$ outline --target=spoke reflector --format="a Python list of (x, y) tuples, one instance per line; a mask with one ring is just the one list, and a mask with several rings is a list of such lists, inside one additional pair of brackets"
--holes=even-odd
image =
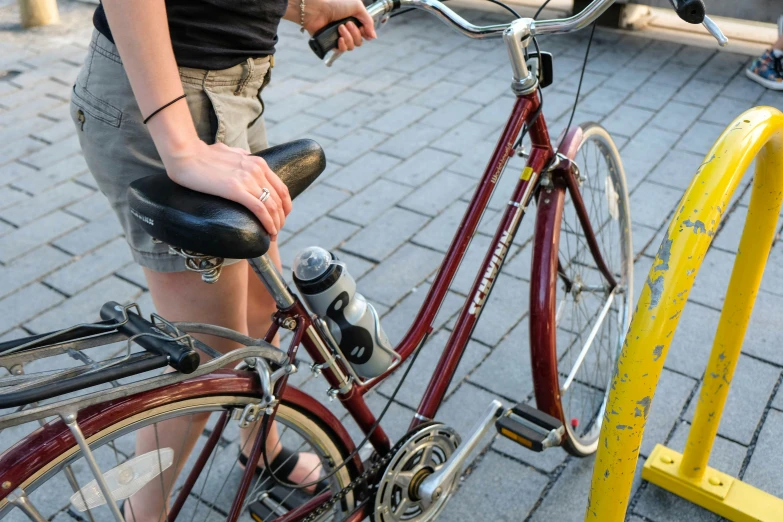
[[(164, 448), (152, 451), (129, 460), (104, 473), (103, 477), (115, 500), (119, 501), (130, 497), (162, 472), (172, 465), (174, 452), (172, 448)], [(106, 501), (95, 479), (70, 497), (70, 502), (78, 511), (83, 512), (88, 509), (92, 509), (105, 504)]]
[(616, 222), (619, 218), (619, 195), (614, 186), (611, 175), (607, 175), (605, 182), (605, 193), (608, 207), (608, 211), (612, 219)]

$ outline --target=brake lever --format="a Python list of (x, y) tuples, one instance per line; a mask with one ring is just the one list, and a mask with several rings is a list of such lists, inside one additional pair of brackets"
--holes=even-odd
[(707, 30), (718, 42), (719, 46), (724, 47), (728, 44), (728, 38), (723, 34), (721, 30), (714, 21), (707, 16), (705, 16), (703, 21), (703, 25)]
[(331, 67), (334, 62), (343, 54), (341, 51), (335, 50), (328, 51), (323, 60), (324, 66)]

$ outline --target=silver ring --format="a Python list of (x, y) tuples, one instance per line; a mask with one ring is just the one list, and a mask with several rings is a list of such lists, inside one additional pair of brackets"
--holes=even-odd
[(262, 188), (262, 193), (259, 197), (259, 199), (262, 203), (266, 201), (270, 196), (270, 190), (266, 188)]

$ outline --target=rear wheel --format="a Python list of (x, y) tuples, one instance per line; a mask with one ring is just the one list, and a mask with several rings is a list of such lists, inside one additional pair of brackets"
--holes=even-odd
[[(135, 487), (164, 487), (157, 470), (181, 466), (183, 470), (169, 495), (171, 507), (181, 490), (189, 473), (222, 413), (239, 409), (258, 401), (252, 397), (220, 395), (176, 400), (149, 410), (136, 412), (124, 420), (104, 427), (87, 439), (91, 450), (118, 503)], [(88, 521), (113, 520), (81, 451), (75, 444), (66, 448), (40, 470), (20, 482), (31, 503), (47, 519), (69, 514)], [(224, 520), (234, 499), (242, 473), (238, 463), (241, 446), (237, 423), (229, 420), (220, 440), (187, 496), (177, 520)], [(318, 458), (321, 467), (308, 482), (319, 475), (323, 476), (343, 463), (349, 452), (337, 435), (311, 411), (283, 399), (278, 408), (276, 419), (281, 445), (292, 452), (314, 453)], [(206, 414), (210, 416), (206, 431), (199, 438), (195, 448), (189, 456), (183, 455), (179, 447), (169, 448), (160, 447), (136, 456), (136, 438), (141, 429), (154, 429), (156, 438), (163, 437), (162, 429), (178, 418), (182, 424), (197, 425)], [(245, 501), (245, 506), (259, 499), (270, 513), (284, 514), (286, 506), (299, 494), (299, 502), (308, 500), (301, 491), (276, 488), (269, 476), (253, 481)], [(356, 468), (351, 464), (340, 468), (326, 483), (333, 496), (359, 475)], [(319, 520), (340, 520), (353, 506), (352, 494), (348, 494), (345, 501), (337, 503), (331, 516)], [(0, 518), (12, 521), (28, 519), (20, 511), (0, 500)], [(30, 452), (40, 451), (42, 441), (28, 438)], [(124, 513), (136, 513), (139, 507), (133, 508), (139, 496), (133, 496)], [(160, 520), (167, 520), (167, 514), (161, 513)], [(145, 478), (143, 474), (150, 472), (153, 478)]]
[(626, 181), (618, 150), (607, 131), (598, 124), (588, 123), (581, 126), (581, 141), (571, 146), (578, 189), (600, 253), (617, 286), (612, 288), (591, 251), (571, 195), (563, 186), (552, 189), (549, 218), (555, 231), (553, 246), (543, 264), (549, 267), (549, 277), (557, 283), (540, 288), (540, 298), (547, 302), (548, 316), (554, 315), (554, 328), (538, 329), (533, 342), (548, 353), (537, 361), (534, 345), (534, 375), (537, 402), (540, 408), (562, 420), (566, 431), (563, 445), (569, 453), (584, 457), (596, 451), (610, 383), (631, 315), (633, 302), (633, 255), (630, 213)]

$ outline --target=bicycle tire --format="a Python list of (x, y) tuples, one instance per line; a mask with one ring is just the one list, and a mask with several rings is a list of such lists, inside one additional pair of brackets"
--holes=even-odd
[[(128, 443), (120, 440), (144, 427), (175, 417), (211, 412), (230, 411), (258, 401), (254, 396), (240, 394), (256, 387), (256, 379), (247, 372), (217, 372), (194, 380), (201, 382), (188, 387), (189, 380), (174, 386), (187, 389), (168, 394), (165, 388), (160, 389), (157, 404), (150, 409), (149, 404), (137, 402), (138, 408), (128, 408), (123, 404), (123, 418), (119, 420), (114, 415), (91, 415), (89, 428), (84, 430), (89, 444), (98, 459), (103, 447), (112, 447), (116, 456), (117, 447)], [(58, 476), (65, 476), (64, 468), (87, 470), (80, 450), (64, 425), (57, 427), (58, 421), (47, 425), (23, 439), (12, 448), (17, 455), (34, 455), (42, 453), (41, 448), (57, 446), (56, 455), (39, 465), (29, 467), (29, 473), (21, 476), (14, 474), (13, 485), (24, 490), (34, 503), (38, 492), (49, 497), (58, 491)], [(342, 438), (318, 412), (311, 411), (299, 401), (290, 401), (288, 391), (281, 400), (275, 418), (283, 427), (295, 426), (292, 436), (305, 441), (320, 455), (325, 472), (341, 465), (354, 448), (345, 445)], [(335, 473), (328, 481), (334, 495), (360, 475), (355, 457)], [(349, 494), (342, 503), (337, 503), (336, 509), (344, 515), (354, 508), (353, 494)], [(4, 497), (0, 502), (0, 519), (13, 512), (14, 507)], [(209, 472), (205, 478), (206, 465), (188, 496), (193, 496), (200, 484), (209, 482)], [(206, 381), (212, 378), (228, 378), (232, 384), (211, 386)], [(94, 519), (113, 519), (104, 505), (93, 512), (104, 515)], [(0, 466), (0, 483), (10, 479), (8, 467)], [(54, 504), (69, 509), (68, 495), (75, 491), (70, 489), (64, 494), (64, 501)], [(198, 497), (197, 504), (207, 504), (213, 509), (218, 503), (210, 505), (209, 500)], [(191, 452), (188, 462), (197, 459), (199, 450)], [(220, 445), (215, 448), (212, 460), (219, 460), (214, 455), (222, 450)], [(183, 472), (177, 482), (179, 488), (187, 473)], [(227, 388), (237, 389), (236, 396), (227, 392)], [(47, 503), (51, 505), (54, 501), (47, 497)], [(118, 401), (114, 401), (113, 408), (118, 407)], [(237, 455), (229, 455), (235, 462)], [(212, 388), (212, 394), (203, 390)], [(228, 499), (220, 499), (224, 505)], [(176, 494), (170, 496), (172, 503)], [(86, 484), (80, 482), (82, 490)], [(54, 487), (46, 488), (52, 482)], [(230, 500), (234, 499), (232, 490)]]
[[(589, 248), (565, 183), (542, 189), (539, 200), (533, 258), (540, 261), (533, 264), (531, 283), (531, 353), (535, 398), (539, 409), (561, 420), (566, 430), (562, 445), (572, 456), (585, 457), (596, 451), (610, 383), (631, 316), (633, 303), (633, 253), (629, 201), (625, 176), (618, 150), (608, 132), (597, 123), (585, 123), (569, 132), (560, 148), (561, 152), (576, 164), (579, 188), (601, 253), (619, 288), (613, 295), (608, 291), (607, 278), (601, 273)], [(606, 165), (605, 177), (600, 171), (601, 161)], [(590, 172), (594, 160), (598, 172)], [(595, 158), (589, 157), (588, 149), (593, 149)]]

